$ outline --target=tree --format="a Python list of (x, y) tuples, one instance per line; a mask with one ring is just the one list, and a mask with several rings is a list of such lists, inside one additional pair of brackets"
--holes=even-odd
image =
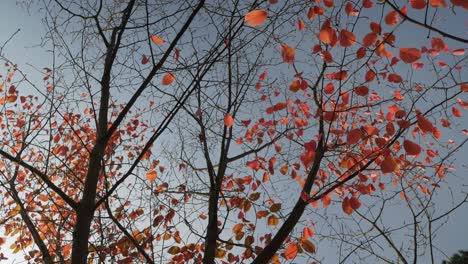
[[(15, 252), (25, 251), (27, 260), (49, 263), (134, 263), (180, 263), (184, 262), (277, 263), (292, 260), (319, 261), (316, 243), (339, 243), (337, 263), (352, 260), (415, 263), (422, 258), (434, 263), (436, 256), (435, 233), (448, 215), (466, 203), (467, 196), (457, 195), (449, 208), (437, 208), (439, 193), (450, 187), (446, 179), (454, 168), (454, 155), (464, 147), (466, 130), (457, 125), (467, 104), (463, 98), (467, 93), (465, 45), (468, 41), (437, 24), (438, 13), (453, 10), (456, 18), (467, 6), (464, 1), (363, 1), (358, 3), (334, 1), (140, 1), (50, 1), (37, 4), (46, 17), (47, 34), (44, 40), (52, 51), (53, 64), (43, 69), (44, 86), (32, 82), (20, 68), (4, 56), (5, 72), (0, 89), (3, 94), (1, 122), (2, 144), (0, 151), (2, 224)], [(399, 227), (388, 216), (393, 204), (406, 209), (410, 214)], [(405, 29), (413, 30), (415, 37), (401, 33)], [(430, 38), (411, 39), (426, 35), (428, 31)]]
[(467, 263), (468, 261), (468, 252), (466, 251), (460, 250), (459, 252), (452, 255), (448, 261), (446, 260), (443, 261), (442, 264), (460, 264)]

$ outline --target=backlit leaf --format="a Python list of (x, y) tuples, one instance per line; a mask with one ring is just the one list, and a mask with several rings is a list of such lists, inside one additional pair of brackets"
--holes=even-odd
[(155, 35), (152, 35), (151, 37), (151, 41), (156, 44), (159, 45), (163, 45), (166, 41), (162, 39)]
[(224, 118), (224, 125), (229, 128), (232, 127), (234, 120), (232, 116), (228, 113), (227, 113)]
[(421, 57), (421, 53), (419, 49), (413, 48), (400, 48), (399, 53), (401, 59), (406, 63), (412, 63), (416, 61)]
[(266, 20), (268, 15), (267, 11), (260, 9), (256, 9), (258, 10), (253, 10), (246, 14), (244, 18), (245, 23), (250, 26), (256, 27), (262, 25)]
[(285, 258), (285, 259), (289, 260), (294, 259), (297, 255), (298, 251), (298, 247), (296, 243), (292, 243), (290, 244), (289, 244), (287, 248), (286, 248), (284, 252)]
[(163, 76), (162, 80), (162, 84), (164, 85), (168, 85), (172, 84), (175, 80), (175, 75), (172, 73), (167, 73)]
[(404, 148), (407, 154), (408, 155), (412, 156), (416, 156), (420, 154), (421, 150), (421, 147), (417, 144), (409, 140), (404, 140)]
[(157, 177), (157, 172), (154, 170), (150, 170), (146, 172), (146, 178), (149, 182), (153, 182)]

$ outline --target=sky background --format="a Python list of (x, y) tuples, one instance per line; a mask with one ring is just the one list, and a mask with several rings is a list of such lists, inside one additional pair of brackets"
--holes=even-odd
[[(20, 30), (9, 43), (2, 52), (4, 56), (17, 64), (33, 80), (42, 80), (38, 70), (50, 66), (51, 57), (46, 48), (41, 46), (41, 38), (44, 33), (44, 28), (41, 21), (42, 17), (34, 10), (30, 10), (30, 13), (25, 9), (17, 5), (15, 0), (3, 0), (0, 9), (0, 46), (14, 33), (19, 29)], [(468, 206), (465, 205), (450, 216), (447, 223), (439, 233), (437, 238), (438, 244), (445, 252), (446, 254), (450, 255), (461, 249), (468, 250)], [(456, 188), (468, 184), (468, 180), (467, 167), (463, 165), (468, 162), (468, 151), (466, 147), (457, 156), (457, 164), (458, 170), (452, 178), (448, 180), (449, 184)], [(448, 22), (443, 29), (448, 29), (451, 33), (467, 38), (467, 20), (468, 16), (457, 16), (455, 21), (448, 19), (450, 12), (447, 15)], [(22, 263), (16, 260), (22, 260), (21, 255), (14, 256), (8, 254), (8, 242), (3, 246), (2, 251), (9, 259), (6, 263)], [(445, 207), (451, 201), (448, 195), (442, 195), (438, 205), (441, 208)], [(399, 37), (403, 37), (409, 40), (416, 38), (409, 29), (407, 32), (399, 32)], [(458, 120), (462, 128), (466, 128), (468, 121), (468, 114), (465, 110), (463, 118)], [(464, 46), (457, 43), (455, 45), (460, 48)], [(450, 135), (446, 135), (444, 137), (446, 141)], [(399, 217), (398, 212), (392, 217)], [(334, 254), (332, 249), (330, 249), (330, 254)]]

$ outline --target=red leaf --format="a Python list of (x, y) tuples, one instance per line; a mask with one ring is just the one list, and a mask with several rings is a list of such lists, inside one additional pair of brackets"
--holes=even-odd
[(352, 32), (342, 29), (339, 36), (340, 44), (341, 46), (345, 47), (349, 47), (355, 44), (356, 42), (356, 38), (355, 36)]
[(393, 157), (389, 155), (380, 163), (382, 173), (387, 174), (387, 173), (391, 173), (397, 170), (399, 170), (399, 166), (397, 162)]
[(425, 0), (410, 0), (410, 4), (412, 8), (417, 9), (421, 9), (425, 8), (427, 3), (426, 2)]
[(375, 79), (376, 75), (374, 71), (372, 70), (368, 70), (365, 76), (366, 83), (367, 82), (371, 82)]
[(359, 11), (355, 9), (353, 3), (349, 2), (347, 2), (345, 6), (345, 13), (349, 16), (357, 16), (359, 15)]
[(432, 133), (432, 132), (434, 128), (433, 124), (426, 118), (422, 115), (420, 113), (417, 117), (417, 123), (419, 127), (422, 131)]
[(347, 143), (348, 145), (352, 145), (358, 143), (360, 141), (361, 137), (361, 130), (359, 129), (354, 129), (350, 131), (349, 131), (347, 135)]
[(465, 83), (460, 85), (460, 90), (463, 92), (468, 92), (468, 83)]
[(324, 88), (324, 93), (327, 94), (332, 94), (334, 91), (334, 85), (332, 83), (328, 83)]
[(367, 86), (359, 86), (355, 88), (354, 89), (355, 93), (360, 96), (366, 96), (368, 94), (369, 90)]
[(329, 78), (327, 79), (338, 80), (345, 80), (347, 77), (347, 71), (340, 71), (338, 72), (334, 72), (327, 74), (325, 74), (325, 77)]
[(369, 33), (363, 38), (363, 46), (367, 47), (373, 45), (377, 39), (378, 36), (377, 33), (373, 32)]
[(258, 160), (254, 160), (252, 161), (248, 161), (246, 164), (246, 166), (256, 171), (258, 171), (260, 168), (260, 164)]
[(431, 39), (431, 45), (432, 49), (433, 49), (439, 52), (443, 50), (445, 48), (445, 44), (443, 40), (439, 38), (435, 37)]
[(324, 0), (324, 5), (327, 7), (333, 7), (334, 5), (334, 1), (332, 0)]
[(399, 52), (400, 56), (401, 59), (406, 63), (412, 63), (416, 61), (421, 57), (421, 51), (420, 53), (419, 49), (413, 48), (400, 48)]
[(456, 49), (452, 51), (452, 55), (456, 56), (460, 56), (464, 55), (465, 52), (463, 48), (459, 48), (461, 49)]
[(452, 112), (455, 117), (462, 117), (462, 112), (458, 109), (456, 107), (452, 107)]
[(318, 36), (319, 40), (326, 44), (330, 44), (332, 46), (336, 45), (337, 39), (336, 33), (334, 29), (330, 27), (330, 23), (327, 19), (324, 23)]
[(250, 26), (256, 27), (262, 25), (265, 21), (267, 17), (267, 11), (259, 9), (255, 10), (253, 10), (246, 14), (244, 18), (245, 23)]
[(298, 19), (298, 30), (301, 31), (303, 30), (305, 26), (303, 21), (300, 19)]
[(141, 63), (144, 65), (148, 63), (149, 61), (148, 57), (146, 55), (142, 55)]
[(281, 54), (284, 62), (292, 64), (293, 62), (294, 64), (295, 50), (295, 49), (285, 44), (281, 44)]
[(372, 8), (374, 5), (374, 3), (370, 0), (363, 0), (363, 7), (366, 8)]
[(465, 8), (463, 9), (468, 9), (468, 1), (464, 0), (451, 0), (451, 3), (455, 6), (459, 6)]
[(361, 49), (360, 47), (356, 53), (356, 58), (359, 59), (363, 58), (366, 54), (366, 50), (365, 47), (361, 47)]
[(228, 113), (227, 113), (224, 118), (224, 125), (229, 128), (233, 125), (233, 121), (234, 121), (232, 116)]
[(353, 208), (352, 208), (348, 197), (345, 197), (343, 200), (342, 205), (342, 209), (345, 213), (349, 215), (353, 212)]
[(381, 34), (381, 27), (378, 23), (372, 22), (371, 21), (370, 26), (371, 31), (377, 34)]
[(407, 154), (408, 155), (412, 156), (416, 156), (420, 154), (421, 150), (421, 147), (417, 144), (409, 140), (404, 140), (404, 148)]
[(175, 75), (172, 73), (167, 73), (163, 76), (162, 80), (162, 84), (165, 85), (169, 85), (173, 83), (175, 79)]
[(324, 52), (320, 52), (322, 53), (320, 54), (324, 61), (328, 63), (329, 63), (333, 62), (333, 58), (330, 52), (328, 51), (322, 51)]
[(307, 16), (309, 20), (313, 20), (315, 16), (314, 8), (312, 7), (311, 7), (308, 12), (308, 15)]
[(401, 76), (397, 74), (393, 73), (392, 73), (388, 75), (388, 81), (395, 83), (401, 83), (403, 80)]
[(298, 247), (296, 243), (291, 243), (285, 250), (284, 252), (285, 258), (286, 259), (288, 260), (293, 259), (297, 256), (298, 251)]
[(392, 11), (388, 13), (385, 17), (385, 23), (390, 26), (395, 25), (398, 21), (398, 13), (396, 11)]
[(447, 5), (445, 1), (446, 0), (429, 0), (430, 5), (433, 7), (446, 7)]
[(353, 196), (349, 200), (350, 205), (353, 210), (356, 210), (360, 208), (361, 204), (361, 203), (358, 198), (357, 198)]
[(314, 233), (312, 229), (308, 227), (304, 227), (303, 230), (303, 237), (307, 239), (309, 237), (313, 237), (314, 235)]

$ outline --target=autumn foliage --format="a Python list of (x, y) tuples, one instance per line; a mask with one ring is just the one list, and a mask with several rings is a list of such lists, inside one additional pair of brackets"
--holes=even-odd
[[(32, 82), (22, 68), (4, 57), (0, 86), (0, 131), (2, 135), (0, 151), (0, 220), (2, 227), (0, 245), (32, 262), (57, 263), (307, 263), (339, 263), (335, 256), (328, 261), (320, 243), (344, 243), (338, 254), (340, 260), (372, 259), (406, 263), (419, 253), (413, 248), (434, 248), (426, 239), (435, 235), (418, 231), (422, 221), (437, 222), (427, 213), (435, 196), (449, 185), (451, 174), (457, 172), (453, 157), (465, 146), (467, 130), (461, 125), (467, 108), (466, 39), (444, 29), (451, 27), (429, 22), (438, 12), (466, 14), (467, 2), (453, 0), (365, 1), (285, 1), (281, 0), (225, 2), (185, 1), (157, 5), (130, 0), (117, 2), (94, 13), (77, 15), (84, 10), (70, 5), (54, 5), (46, 15), (64, 23), (48, 32), (64, 41), (54, 47), (64, 51), (53, 55), (61, 63), (45, 67), (40, 74), (43, 83)], [(380, 219), (388, 202), (412, 209), (414, 229), (410, 233), (407, 252), (390, 240), (392, 232), (380, 227)], [(374, 243), (392, 250), (391, 255), (384, 250), (366, 251)], [(82, 44), (74, 42), (76, 31), (86, 37)], [(73, 31), (65, 25), (70, 21), (79, 21)], [(83, 45), (76, 56), (70, 51), (75, 45)]]

